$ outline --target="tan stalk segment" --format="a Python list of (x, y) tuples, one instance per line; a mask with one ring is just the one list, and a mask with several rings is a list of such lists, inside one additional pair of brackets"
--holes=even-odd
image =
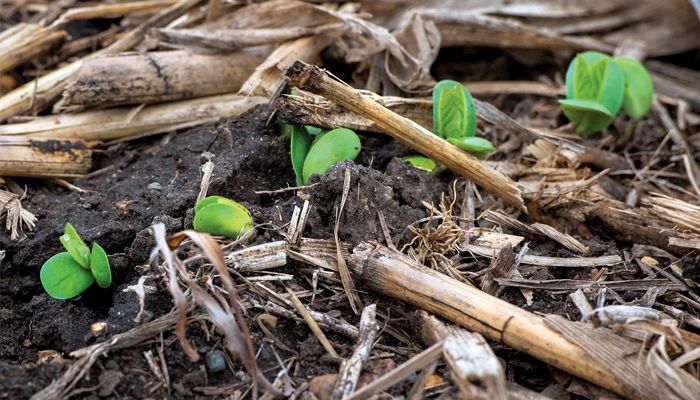
[(426, 268), (404, 255), (380, 245), (361, 243), (355, 250), (349, 261), (349, 265), (358, 278), (356, 283), (376, 292), (403, 300), (458, 324), (491, 340), (505, 344), (530, 355), (554, 367), (591, 382), (626, 398), (643, 399), (654, 399), (664, 391), (637, 377), (648, 375), (649, 371), (636, 357), (616, 357), (612, 363), (599, 354), (572, 343), (549, 325), (543, 317), (529, 312), (433, 270)]
[(332, 78), (318, 67), (297, 60), (287, 72), (293, 83), (300, 88), (323, 96), (358, 114), (375, 122), (380, 129), (406, 145), (458, 173), (470, 179), (494, 195), (502, 199), (508, 204), (526, 212), (520, 190), (509, 178), (489, 167), (472, 156), (445, 141), (414, 122), (395, 113), (353, 88)]
[(16, 137), (0, 136), (0, 176), (35, 177), (75, 177), (89, 172), (91, 165), (91, 150), (87, 148), (85, 142), (81, 140), (73, 140), (40, 138), (32, 139), (24, 137)]
[(154, 52), (146, 54), (118, 54), (89, 58), (84, 61), (76, 75), (76, 79), (69, 83), (63, 95), (64, 106), (81, 106), (90, 107), (104, 105), (139, 104), (161, 102), (236, 92), (248, 76), (253, 73), (256, 65), (263, 61), (265, 54), (246, 51), (240, 51), (224, 55), (193, 54), (185, 50)]

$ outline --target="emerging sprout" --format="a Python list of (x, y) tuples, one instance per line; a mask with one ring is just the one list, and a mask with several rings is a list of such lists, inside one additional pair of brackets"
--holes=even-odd
[(454, 145), (473, 154), (481, 159), (494, 150), (494, 147), (487, 139), (476, 137), (476, 113), (472, 97), (467, 89), (458, 82), (450, 80), (443, 80), (438, 83), (433, 90), (433, 111), (434, 133)]
[(468, 151), (478, 158), (483, 158), (495, 150), (494, 145), (488, 140), (484, 138), (480, 137), (469, 137), (451, 138), (447, 137), (446, 141), (460, 148)]
[(106, 253), (102, 247), (97, 243), (93, 243), (90, 259), (90, 270), (100, 288), (106, 288), (111, 285), (112, 279), (111, 270)]
[(224, 197), (218, 196), (211, 196), (203, 199), (195, 205), (195, 217), (193, 223), (193, 227), (196, 231), (203, 232), (235, 239), (253, 229), (253, 220), (248, 210), (242, 205), (234, 201)]
[(626, 113), (635, 118), (643, 116), (649, 110), (653, 95), (653, 86), (648, 73), (641, 63), (629, 57), (618, 57), (614, 59), (600, 52), (586, 51), (576, 56), (567, 69), (566, 78), (566, 99), (559, 101), (567, 118), (575, 124), (577, 133), (584, 134), (602, 130), (610, 125), (623, 105)]
[(433, 111), (434, 133), (442, 138), (474, 137), (476, 133), (476, 114), (472, 97), (468, 90), (458, 82), (450, 80), (442, 80), (436, 84), (433, 90)]
[(409, 155), (401, 158), (408, 162), (417, 168), (425, 171), (430, 172), (437, 168), (437, 164), (431, 159), (424, 156), (418, 155)]
[(67, 223), (64, 230), (64, 234), (59, 239), (62, 244), (71, 255), (82, 267), (87, 268), (89, 267), (90, 257), (90, 248), (85, 244), (71, 224)]
[(624, 93), (624, 75), (618, 65), (608, 56), (600, 52), (588, 51), (576, 56), (569, 66), (566, 75), (566, 91), (567, 99), (560, 101), (564, 114), (576, 125), (576, 132), (582, 134), (603, 130), (611, 123), (622, 105)]
[(295, 174), (297, 187), (304, 184), (303, 174), (303, 168), (304, 162), (311, 146), (311, 140), (310, 136), (305, 128), (297, 126), (291, 125), (290, 135), (291, 141), (290, 146), (290, 150), (292, 165)]
[(349, 129), (343, 128), (337, 128), (317, 137), (307, 154), (303, 166), (303, 180), (304, 184), (308, 183), (309, 178), (314, 174), (323, 174), (332, 166), (341, 161), (356, 159), (361, 149), (361, 143), (359, 138), (355, 132)]
[[(295, 173), (297, 185), (302, 185), (307, 183), (311, 175), (324, 173), (333, 165), (341, 161), (356, 159), (361, 149), (360, 139), (354, 131), (344, 128), (339, 128), (326, 132), (318, 128), (306, 126), (307, 127), (294, 127), (291, 133), (290, 151), (293, 169)], [(311, 141), (311, 135), (316, 135), (315, 140)]]
[(67, 224), (64, 231), (64, 235), (60, 236), (60, 241), (68, 251), (56, 254), (47, 260), (43, 265), (40, 272), (40, 279), (43, 287), (50, 296), (61, 300), (75, 297), (81, 294), (97, 280), (99, 287), (106, 288), (112, 283), (111, 270), (107, 256), (103, 248), (98, 243), (93, 243), (92, 252), (82, 240), (71, 224)]

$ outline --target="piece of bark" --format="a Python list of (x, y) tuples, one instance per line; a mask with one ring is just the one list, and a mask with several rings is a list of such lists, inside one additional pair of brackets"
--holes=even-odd
[(501, 387), (504, 387), (508, 399), (516, 399), (545, 400), (547, 397), (512, 382), (506, 381), (500, 362), (490, 349), (480, 334), (472, 333), (460, 327), (445, 323), (433, 315), (421, 310), (416, 312), (411, 322), (425, 345), (432, 345), (445, 339), (450, 336), (462, 337), (465, 335), (470, 335), (475, 338), (478, 338), (475, 344), (479, 346), (482, 350), (479, 354), (493, 361), (489, 361), (492, 373), (491, 376), (495, 379), (489, 379), (487, 385), (491, 387), (489, 393), (501, 393)]
[[(657, 387), (637, 378), (651, 373), (647, 366), (621, 354), (623, 347), (639, 349), (639, 344), (622, 338), (618, 340), (626, 346), (617, 346), (612, 357), (581, 347), (564, 337), (540, 316), (531, 313), (423, 266), (402, 254), (382, 246), (363, 243), (354, 249), (349, 264), (356, 276), (358, 284), (373, 291), (397, 298), (434, 313), (482, 335), (491, 340), (503, 343), (541, 360), (552, 366), (589, 381), (627, 398), (652, 399), (673, 397), (669, 389)], [(583, 323), (569, 323), (573, 326), (583, 326)]]
[(505, 384), (505, 375), (500, 363), (482, 336), (478, 334), (472, 334), (464, 330), (453, 333), (446, 337), (443, 347), (443, 357), (450, 367), (453, 380), (461, 392), (464, 398), (475, 399), (485, 399), (503, 400), (507, 399)]
[(363, 310), (360, 321), (359, 336), (356, 347), (351, 357), (342, 362), (334, 390), (331, 396), (331, 400), (339, 400), (348, 398), (355, 389), (364, 364), (367, 360), (373, 347), (377, 333), (379, 332), (379, 326), (376, 320), (376, 304), (366, 306)]
[(298, 61), (288, 69), (287, 74), (295, 85), (299, 87), (321, 95), (375, 122), (379, 128), (404, 144), (442, 164), (456, 172), (468, 178), (508, 204), (521, 210), (525, 210), (520, 190), (509, 178), (494, 170), (467, 153), (450, 144), (414, 122), (387, 109), (355, 89), (343, 83), (333, 79), (317, 67)]
[(195, 54), (185, 51), (166, 51), (141, 54), (120, 54), (89, 58), (83, 62), (74, 79), (67, 86), (63, 94), (63, 107), (78, 106), (91, 107), (108, 105), (139, 104), (169, 101), (236, 92), (263, 59), (264, 54), (248, 51), (241, 51), (225, 55), (211, 55)]
[(75, 177), (88, 173), (91, 167), (91, 158), (92, 152), (83, 140), (73, 140), (49, 138), (31, 138), (16, 136), (0, 136), (0, 176), (51, 178), (62, 177)]

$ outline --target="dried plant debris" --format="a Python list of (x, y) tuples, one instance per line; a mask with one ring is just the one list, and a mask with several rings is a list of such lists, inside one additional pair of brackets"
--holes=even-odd
[(26, 236), (23, 230), (25, 226), (28, 231), (33, 231), (37, 220), (35, 215), (22, 207), (19, 195), (5, 190), (0, 190), (0, 218), (5, 217), (5, 229), (10, 231), (10, 236), (12, 240), (23, 240)]

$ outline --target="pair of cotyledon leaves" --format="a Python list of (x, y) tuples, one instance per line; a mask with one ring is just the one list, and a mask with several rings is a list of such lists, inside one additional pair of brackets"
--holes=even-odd
[[(466, 88), (458, 82), (451, 80), (442, 80), (433, 88), (433, 117), (434, 133), (451, 144), (469, 152), (479, 158), (483, 158), (495, 149), (492, 143), (486, 139), (476, 136), (477, 117), (472, 96)], [(422, 156), (411, 155), (402, 158), (420, 169), (431, 171), (437, 167), (434, 161)]]
[(96, 281), (100, 287), (105, 288), (111, 284), (112, 279), (111, 270), (107, 256), (103, 248), (98, 243), (93, 243), (92, 250), (85, 244), (71, 224), (66, 224), (64, 232), (60, 239), (67, 252), (58, 253), (47, 260), (43, 265), (40, 272), (40, 279), (43, 287), (50, 296), (61, 300), (75, 297), (81, 294)]
[(602, 53), (591, 51), (587, 51), (576, 56), (567, 69), (566, 78), (566, 99), (560, 101), (564, 113), (576, 126), (577, 133), (583, 134), (602, 130), (610, 125), (621, 108), (632, 117), (637, 118), (646, 114), (650, 108), (653, 97), (653, 85), (649, 74), (640, 62), (632, 58), (624, 56), (612, 58)]
[[(323, 174), (332, 166), (340, 161), (356, 159), (361, 149), (361, 143), (359, 137), (354, 131), (344, 128), (338, 128), (324, 133), (319, 128), (291, 125), (284, 125), (290, 137), (290, 150), (293, 169), (295, 173), (297, 186), (307, 184), (310, 177), (315, 174)], [(312, 136), (316, 136), (313, 141)]]
[(252, 217), (247, 209), (242, 205), (230, 199), (220, 196), (209, 196), (199, 201), (195, 206), (195, 216), (193, 222), (193, 228), (197, 231), (230, 238), (235, 239), (253, 229), (253, 222)]

